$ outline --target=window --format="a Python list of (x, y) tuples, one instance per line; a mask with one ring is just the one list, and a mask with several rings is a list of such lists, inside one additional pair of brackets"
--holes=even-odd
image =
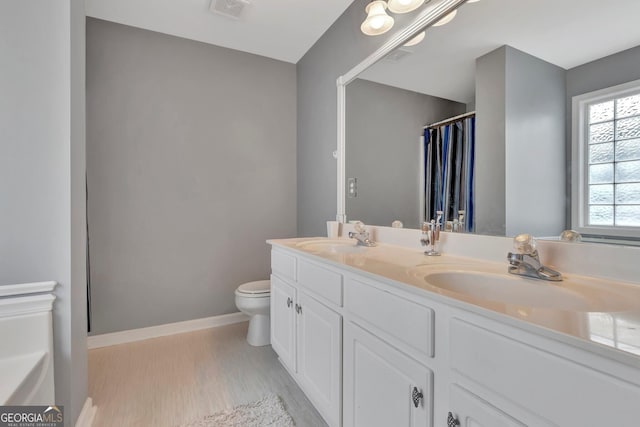
[(573, 153), (572, 172), (573, 180), (572, 203), (572, 227), (587, 235), (596, 235), (640, 238), (640, 80), (623, 85), (574, 97), (573, 102)]

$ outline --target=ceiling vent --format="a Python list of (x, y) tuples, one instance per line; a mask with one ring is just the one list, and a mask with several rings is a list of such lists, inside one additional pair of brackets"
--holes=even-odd
[(209, 9), (211, 12), (219, 14), (234, 19), (238, 19), (242, 13), (245, 6), (250, 4), (250, 0), (211, 0)]

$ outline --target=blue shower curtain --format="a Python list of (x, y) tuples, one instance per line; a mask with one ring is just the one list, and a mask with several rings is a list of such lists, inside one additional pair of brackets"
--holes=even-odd
[(474, 175), (475, 117), (469, 117), (441, 126), (424, 128), (425, 158), (425, 181), (424, 185), (425, 215), (424, 221), (437, 218), (437, 211), (443, 211), (443, 224), (458, 219), (460, 211), (464, 211), (464, 223), (462, 231), (469, 232), (474, 231), (474, 196), (473, 191)]

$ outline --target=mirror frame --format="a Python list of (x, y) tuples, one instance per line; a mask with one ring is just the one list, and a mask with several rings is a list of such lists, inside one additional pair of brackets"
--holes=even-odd
[(466, 2), (468, 0), (443, 0), (430, 5), (423, 11), (408, 25), (399, 31), (373, 53), (344, 74), (338, 77), (336, 82), (337, 86), (337, 149), (334, 153), (337, 163), (337, 209), (336, 220), (341, 223), (346, 222), (346, 161), (345, 157), (346, 145), (346, 85), (356, 79), (359, 74), (383, 58), (392, 51), (403, 44), (420, 31), (424, 30)]

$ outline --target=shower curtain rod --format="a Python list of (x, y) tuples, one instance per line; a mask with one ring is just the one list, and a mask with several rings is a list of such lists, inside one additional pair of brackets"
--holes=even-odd
[(451, 123), (467, 117), (475, 116), (476, 112), (477, 111), (473, 111), (471, 112), (465, 113), (445, 120), (428, 125), (424, 126), (423, 129), (431, 128)]

